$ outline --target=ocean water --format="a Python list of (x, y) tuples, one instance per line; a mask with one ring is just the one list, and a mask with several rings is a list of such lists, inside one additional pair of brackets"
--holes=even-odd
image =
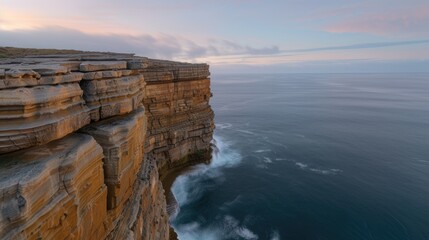
[(388, 240), (429, 239), (429, 74), (276, 74), (254, 75), (215, 75), (211, 76), (213, 96), (211, 103), (216, 115), (215, 146), (212, 163), (208, 165), (199, 165), (176, 179), (172, 188), (180, 207), (178, 213), (170, 219), (181, 240), (208, 239), (266, 239), (270, 240), (287, 239), (384, 239)]

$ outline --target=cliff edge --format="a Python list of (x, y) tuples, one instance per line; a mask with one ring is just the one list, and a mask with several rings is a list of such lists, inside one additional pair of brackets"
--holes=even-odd
[(1, 59), (0, 65), (0, 239), (168, 239), (174, 235), (170, 230), (165, 195), (162, 180), (176, 169), (210, 159), (214, 115), (209, 103), (211, 95), (209, 66), (205, 64), (193, 64), (150, 59), (129, 54), (67, 52), (63, 54), (53, 54)]

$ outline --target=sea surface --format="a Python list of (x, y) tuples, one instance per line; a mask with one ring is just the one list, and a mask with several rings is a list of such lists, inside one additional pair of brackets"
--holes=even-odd
[(212, 162), (208, 165), (199, 165), (175, 180), (172, 189), (181, 209), (170, 220), (181, 240), (242, 239), (308, 239), (345, 240), (350, 239), (429, 240), (429, 74), (288, 74), (226, 75), (212, 74), (212, 97), (211, 103), (216, 115), (215, 145)]

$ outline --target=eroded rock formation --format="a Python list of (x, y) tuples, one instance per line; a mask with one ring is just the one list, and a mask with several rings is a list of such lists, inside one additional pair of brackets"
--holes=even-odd
[(210, 143), (213, 132), (213, 113), (208, 102), (211, 96), (208, 65), (182, 63), (150, 59), (127, 54), (82, 53), (64, 55), (34, 56), (0, 61), (0, 239), (169, 239), (170, 234), (165, 195), (161, 180), (172, 170), (198, 162), (210, 159)]

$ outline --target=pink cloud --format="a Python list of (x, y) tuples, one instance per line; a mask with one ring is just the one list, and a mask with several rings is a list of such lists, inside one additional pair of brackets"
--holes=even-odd
[(354, 17), (348, 18), (339, 23), (334, 23), (325, 27), (325, 30), (329, 32), (340, 33), (367, 33), (376, 35), (391, 36), (403, 36), (407, 37), (412, 36), (429, 36), (429, 4), (424, 5), (392, 10), (390, 9), (385, 9), (381, 11), (360, 14)]

